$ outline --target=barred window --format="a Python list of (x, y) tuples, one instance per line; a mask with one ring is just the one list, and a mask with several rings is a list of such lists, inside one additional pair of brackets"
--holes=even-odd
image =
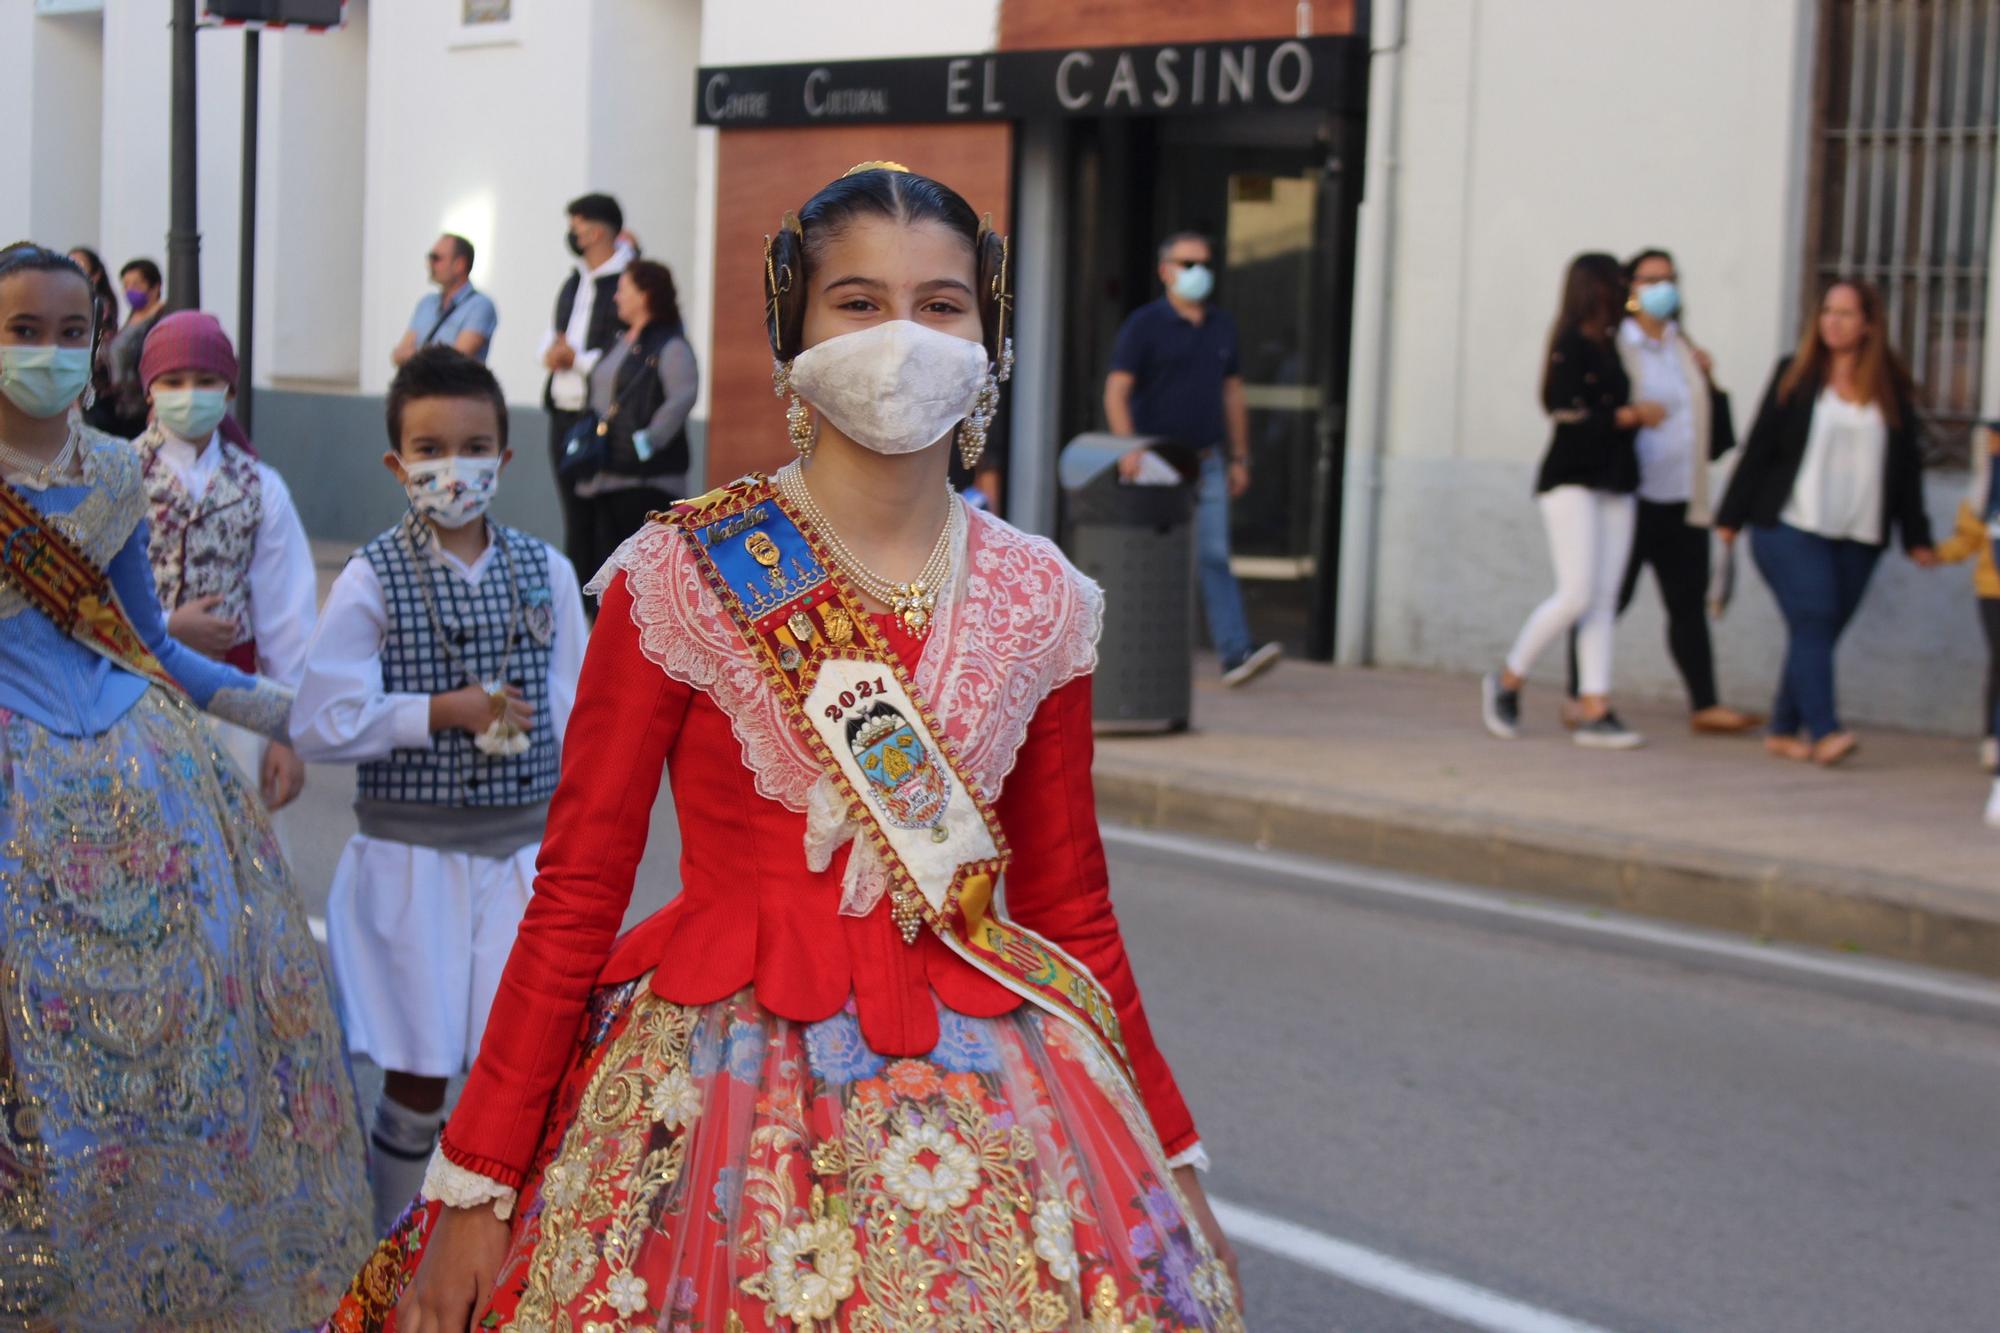
[(1806, 243), (1808, 312), (1827, 282), (1842, 275), (1867, 279), (1883, 291), (1891, 339), (1910, 365), (1940, 455), (1962, 460), (1980, 403), (1995, 183), (1996, 122), (2000, 122), (2000, 0), (1821, 0), (1815, 143)]

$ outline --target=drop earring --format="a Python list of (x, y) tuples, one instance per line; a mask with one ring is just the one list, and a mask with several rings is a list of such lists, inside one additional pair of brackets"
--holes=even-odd
[(774, 394), (781, 399), (789, 396), (786, 418), (789, 438), (793, 448), (801, 458), (810, 458), (815, 444), (813, 425), (807, 407), (791, 385), (791, 362), (773, 359), (773, 380)]
[(957, 448), (961, 462), (968, 471), (975, 470), (987, 446), (988, 434), (999, 400), (998, 379), (993, 372), (989, 371), (979, 388), (972, 410), (961, 424), (957, 438)]

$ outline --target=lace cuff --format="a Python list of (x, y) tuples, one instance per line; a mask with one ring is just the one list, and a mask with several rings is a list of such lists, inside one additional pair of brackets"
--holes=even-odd
[(247, 689), (227, 686), (217, 689), (204, 710), (225, 721), (254, 732), (268, 739), (289, 744), (288, 721), (294, 697), (292, 692), (266, 677), (257, 676), (254, 687)]
[[(1206, 1174), (1211, 1168), (1211, 1161), (1201, 1142), (1197, 1140), (1188, 1147), (1168, 1159), (1168, 1167), (1176, 1169), (1185, 1166), (1192, 1166), (1196, 1171)], [(426, 1190), (428, 1198), (428, 1180)]]
[(491, 1203), (498, 1218), (504, 1221), (511, 1217), (517, 1198), (517, 1192), (488, 1177), (450, 1162), (440, 1145), (433, 1154), (426, 1170), (420, 1197), (427, 1201), (437, 1201), (454, 1208), (474, 1208)]

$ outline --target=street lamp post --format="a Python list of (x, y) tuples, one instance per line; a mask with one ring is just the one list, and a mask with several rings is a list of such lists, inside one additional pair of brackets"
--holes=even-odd
[(173, 0), (172, 35), (170, 228), (168, 235), (167, 305), (169, 309), (194, 309), (200, 307), (199, 236), (197, 209), (196, 110), (196, 0)]

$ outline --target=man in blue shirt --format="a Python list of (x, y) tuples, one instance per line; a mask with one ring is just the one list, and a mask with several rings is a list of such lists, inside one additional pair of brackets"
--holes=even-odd
[(447, 233), (440, 237), (426, 256), (430, 279), (439, 289), (420, 298), (407, 330), (392, 353), (392, 359), (399, 368), (423, 345), (446, 344), (483, 363), (498, 320), (497, 310), (492, 300), (469, 283), (475, 248), (464, 237)]
[[(1104, 398), (1107, 421), (1113, 434), (1168, 437), (1201, 450), (1196, 529), (1198, 571), (1211, 640), (1222, 662), (1224, 683), (1232, 687), (1248, 682), (1274, 665), (1282, 652), (1276, 643), (1254, 644), (1230, 561), (1229, 506), (1248, 489), (1250, 478), (1248, 409), (1241, 375), (1235, 322), (1226, 311), (1207, 304), (1213, 288), (1212, 247), (1206, 237), (1191, 231), (1172, 235), (1159, 247), (1159, 276), (1166, 294), (1130, 315), (1116, 338)], [(1136, 475), (1143, 450), (1133, 450), (1120, 465), (1128, 482)]]

